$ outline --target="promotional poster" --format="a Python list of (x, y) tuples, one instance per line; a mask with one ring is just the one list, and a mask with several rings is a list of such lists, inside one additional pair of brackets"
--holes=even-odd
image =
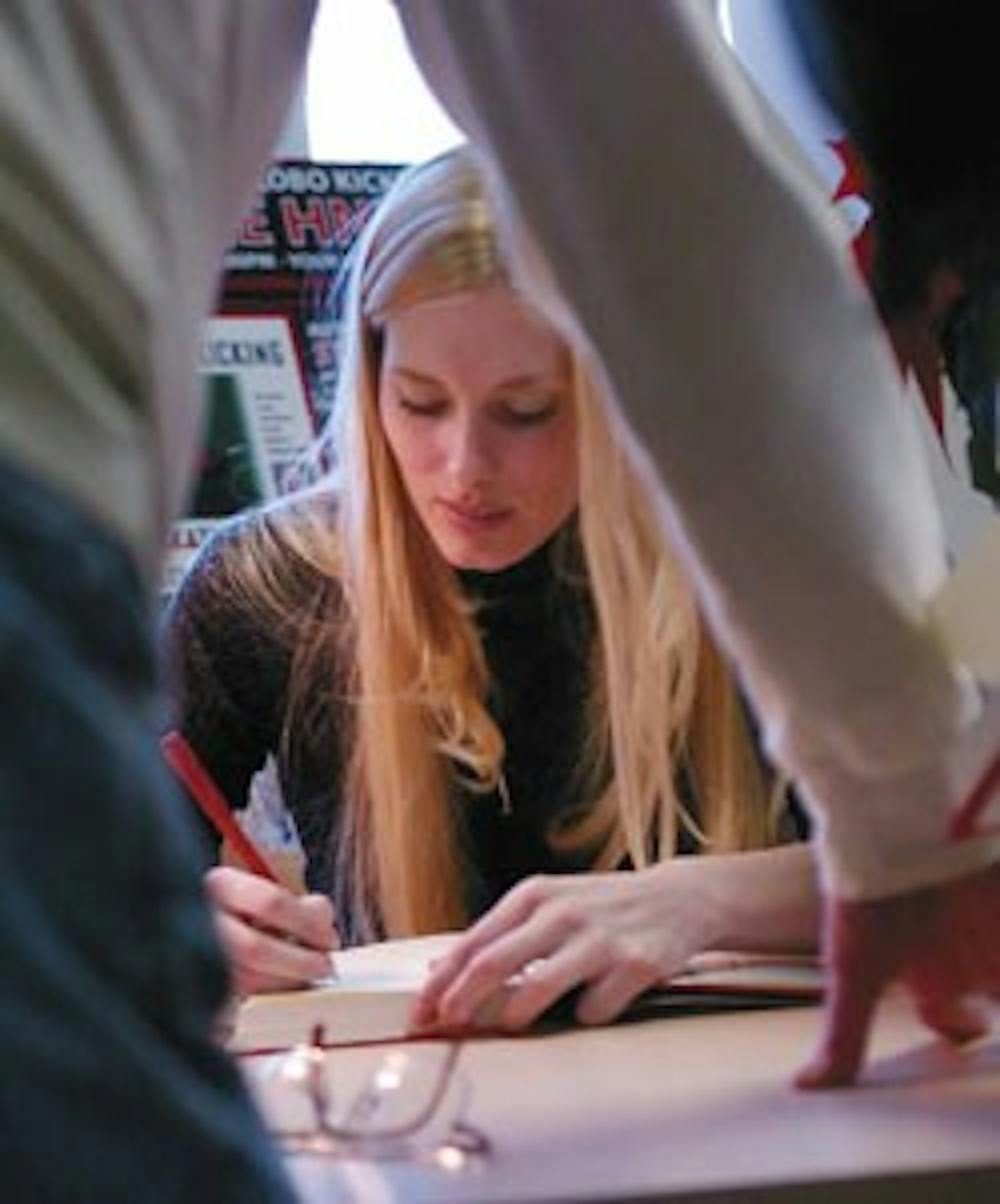
[(265, 173), (254, 204), (241, 223), (224, 258), (224, 277), (216, 311), (203, 325), (197, 364), (206, 391), (201, 455), (186, 514), (172, 526), (161, 588), (166, 597), (172, 592), (194, 553), (226, 517), (248, 506), (266, 502), (308, 482), (308, 454), (332, 410), (337, 374), (336, 336), (340, 292), (349, 251), (372, 208), (400, 172), (402, 165), (320, 163), (302, 160), (274, 162)]

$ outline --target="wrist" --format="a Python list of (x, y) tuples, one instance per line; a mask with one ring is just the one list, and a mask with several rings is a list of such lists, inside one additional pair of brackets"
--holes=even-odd
[(716, 873), (715, 867), (708, 865), (712, 858), (701, 856), (678, 856), (643, 871), (655, 884), (655, 894), (659, 901), (655, 923), (684, 931), (685, 943), (698, 950), (725, 947), (726, 934), (734, 923), (734, 911), (730, 895), (725, 888), (725, 875)]

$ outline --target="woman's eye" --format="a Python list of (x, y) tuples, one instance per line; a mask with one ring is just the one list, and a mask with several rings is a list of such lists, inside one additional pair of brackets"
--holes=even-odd
[(446, 408), (446, 401), (438, 399), (416, 399), (399, 397), (399, 405), (406, 413), (418, 417), (433, 417), (443, 414)]
[(550, 419), (555, 413), (557, 409), (557, 401), (550, 399), (533, 401), (509, 401), (504, 403), (500, 412), (503, 420), (514, 426), (530, 426), (542, 424)]

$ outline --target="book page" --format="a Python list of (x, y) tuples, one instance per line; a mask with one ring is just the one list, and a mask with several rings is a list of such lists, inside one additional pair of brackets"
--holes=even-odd
[(703, 993), (785, 997), (790, 999), (819, 1000), (823, 992), (823, 974), (818, 958), (808, 956), (712, 951), (696, 955), (682, 973), (673, 978), (664, 990), (687, 994)]

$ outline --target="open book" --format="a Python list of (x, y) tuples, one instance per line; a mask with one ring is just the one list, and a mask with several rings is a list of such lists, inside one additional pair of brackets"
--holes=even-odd
[[(332, 1045), (397, 1040), (407, 1036), (410, 1010), (432, 964), (450, 950), (460, 934), (449, 933), (392, 941), (340, 951), (334, 957), (337, 975), (303, 991), (251, 996), (237, 1007), (228, 1046), (237, 1053), (279, 1049), (310, 1040), (317, 1025), (323, 1025), (322, 1043)], [(738, 1006), (746, 1007), (817, 1001), (822, 995), (822, 975), (815, 959), (752, 954), (704, 953), (691, 960), (687, 969), (669, 984), (647, 993), (630, 1010), (635, 1017), (673, 1010), (699, 1010)], [(556, 1006), (556, 1013), (570, 1020), (573, 1009)]]
[(713, 951), (699, 954), (691, 959), (684, 971), (662, 986), (652, 988), (635, 1000), (623, 1018), (637, 1018), (671, 1012), (704, 1012), (817, 1003), (823, 999), (823, 973), (817, 957), (793, 955)]

